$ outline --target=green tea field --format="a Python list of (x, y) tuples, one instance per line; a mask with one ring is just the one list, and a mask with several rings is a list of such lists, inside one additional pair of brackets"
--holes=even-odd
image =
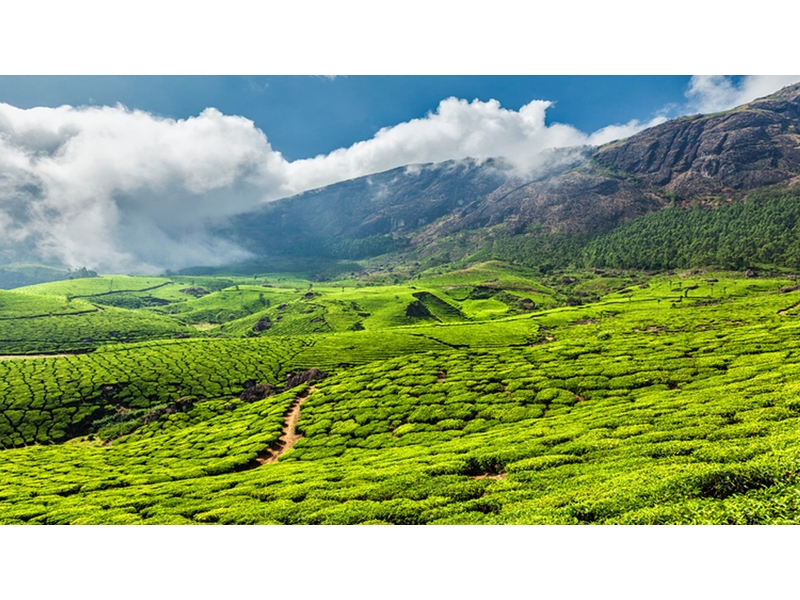
[(354, 281), (315, 283), (277, 278), (101, 278), (44, 284), (0, 293), (0, 524), (205, 523), (367, 524), (794, 523), (800, 520), (800, 355), (800, 293), (792, 280), (700, 271), (669, 275), (575, 272), (546, 277), (498, 262), (391, 285)]

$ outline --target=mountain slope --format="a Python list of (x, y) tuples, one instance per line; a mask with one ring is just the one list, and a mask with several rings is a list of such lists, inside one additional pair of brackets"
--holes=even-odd
[(223, 233), (244, 247), (258, 254), (319, 251), (323, 240), (361, 239), (390, 234), (399, 235), (426, 225), (484, 197), (514, 178), (511, 167), (501, 161), (484, 161), (467, 160), (402, 167), (381, 173), (342, 182), (268, 204), (231, 220)]
[(700, 199), (738, 199), (748, 191), (770, 186), (790, 186), (800, 182), (800, 84), (723, 113), (682, 117), (596, 149), (563, 149), (543, 155), (536, 170), (524, 173), (505, 160), (466, 160), (424, 165), (413, 165), (340, 183), (274, 202), (232, 219), (221, 234), (260, 256), (316, 256), (357, 259), (406, 248), (417, 254), (428, 252), (435, 241), (466, 231), (471, 232), (473, 248), (486, 247), (496, 235), (513, 236), (533, 231), (545, 234), (603, 234), (674, 203)]
[(593, 154), (596, 160), (615, 169), (638, 176), (645, 185), (658, 186), (683, 198), (742, 191), (789, 181), (796, 177), (800, 169), (800, 83), (767, 97), (722, 113), (690, 116), (670, 121), (642, 132), (628, 139), (601, 147)]

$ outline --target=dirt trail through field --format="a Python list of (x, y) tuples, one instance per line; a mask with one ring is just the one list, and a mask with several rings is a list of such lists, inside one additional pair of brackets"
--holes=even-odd
[(784, 316), (790, 311), (800, 308), (800, 303), (798, 303), (788, 308), (778, 311), (778, 315)]
[(296, 433), (296, 425), (300, 416), (300, 409), (303, 402), (309, 397), (310, 393), (316, 390), (316, 387), (310, 385), (301, 395), (297, 396), (285, 414), (285, 425), (281, 436), (275, 448), (268, 450), (265, 456), (257, 458), (256, 461), (261, 465), (273, 463), (277, 461), (285, 452), (292, 448), (295, 444), (302, 436)]

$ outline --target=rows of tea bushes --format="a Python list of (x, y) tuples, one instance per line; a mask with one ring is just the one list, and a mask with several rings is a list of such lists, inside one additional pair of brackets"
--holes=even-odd
[(304, 335), (315, 333), (327, 333), (333, 331), (327, 322), (328, 306), (319, 303), (307, 301), (294, 301), (287, 303), (283, 303), (273, 307), (225, 324), (224, 331), (226, 335), (251, 337), (256, 336), (281, 336)]
[(84, 278), (58, 281), (28, 286), (15, 290), (23, 293), (40, 295), (78, 298), (125, 291), (145, 291), (159, 289), (166, 285), (171, 283), (171, 279), (160, 277), (132, 276), (120, 275), (107, 275), (100, 277)]
[(329, 371), (336, 371), (352, 366), (404, 356), (430, 352), (440, 352), (452, 349), (467, 348), (483, 349), (536, 343), (538, 332), (537, 324), (532, 319), (511, 319), (502, 321), (394, 328), (386, 330), (345, 332), (310, 337), (308, 346), (292, 360), (295, 370), (317, 367)]
[(357, 332), (307, 337), (269, 337), (258, 339), (221, 339), (154, 341), (135, 344), (108, 345), (92, 353), (63, 357), (20, 359), (0, 361), (0, 408), (4, 415), (0, 420), (0, 444), (5, 447), (62, 440), (88, 431), (90, 424), (113, 415), (115, 406), (139, 410), (172, 402), (181, 397), (214, 398), (240, 393), (247, 380), (280, 384), (285, 373), (316, 367), (331, 372), (353, 365), (420, 352), (458, 347), (487, 347), (529, 343), (537, 330), (532, 320), (512, 320), (506, 322), (454, 325), (393, 331)]
[[(16, 321), (0, 322), (0, 353), (16, 354), (85, 351), (110, 343), (181, 336), (248, 337), (300, 335), (346, 331), (374, 330), (431, 323), (455, 323), (472, 320), (498, 319), (551, 305), (556, 302), (550, 290), (525, 278), (513, 268), (485, 265), (407, 285), (354, 287), (296, 287), (297, 281), (260, 284), (234, 283), (234, 279), (204, 278), (175, 281), (169, 278), (109, 276), (26, 287), (30, 312), (37, 305), (41, 315), (61, 315), (60, 309), (87, 313), (70, 320)], [(235, 284), (220, 290), (215, 283)], [(459, 281), (459, 286), (442, 285), (450, 281)]]
[[(486, 323), (440, 324), (281, 338), (177, 340), (106, 346), (88, 355), (0, 362), (0, 434), (4, 436), (0, 465), (0, 523), (792, 523), (800, 521), (800, 383), (800, 348), (800, 294), (789, 281), (695, 273), (654, 278), (584, 306), (564, 307)], [(237, 398), (247, 380), (280, 384), (288, 372), (318, 366), (330, 377), (250, 404)], [(275, 464), (256, 462), (279, 437), (285, 410), (297, 395), (308, 393), (297, 427), (303, 438)], [(175, 402), (188, 397), (187, 409), (105, 435), (73, 436), (94, 431), (92, 424), (114, 425), (114, 417)]]
[(152, 339), (186, 337), (197, 334), (195, 330), (169, 318), (138, 311), (111, 308), (99, 309), (92, 307), (88, 312), (82, 311), (71, 314), (0, 320), (0, 354), (25, 354), (87, 351), (107, 343), (130, 342)]
[(187, 324), (202, 323), (223, 324), (262, 311), (272, 303), (278, 303), (296, 295), (283, 290), (276, 294), (272, 290), (251, 286), (241, 287), (235, 287), (210, 293), (204, 288), (195, 287), (183, 288), (187, 290), (197, 290), (198, 297), (184, 295), (186, 301), (161, 308), (159, 312), (172, 315)]
[(192, 411), (152, 423), (104, 448), (77, 444), (6, 450), (0, 472), (1, 521), (7, 523), (27, 522), (416, 523), (712, 523), (786, 523), (798, 521), (798, 445), (800, 441), (799, 354), (792, 348), (792, 332), (774, 334), (783, 351), (757, 349), (764, 325), (737, 325), (744, 336), (724, 336), (719, 347), (707, 352), (701, 344), (690, 357), (684, 344), (666, 334), (631, 332), (623, 342), (612, 338), (581, 347), (566, 332), (578, 335), (584, 325), (571, 326), (560, 339), (540, 346), (493, 350), (428, 353), (365, 365), (318, 382), (303, 405), (299, 427), (304, 436), (278, 463), (255, 467), (252, 459), (278, 436), (281, 413), (298, 390), (251, 404), (223, 400), (198, 403)]
[(303, 340), (295, 339), (244, 340), (179, 340), (172, 342), (154, 342), (130, 346), (111, 347), (89, 354), (52, 358), (37, 358), (0, 361), (0, 445), (8, 447), (26, 444), (55, 442), (87, 432), (92, 422), (102, 419), (120, 409), (144, 409), (173, 402), (182, 397), (197, 398), (216, 398), (240, 393), (248, 380), (280, 385), (290, 362), (303, 346)]
[[(297, 390), (250, 404), (236, 400), (210, 400), (197, 405), (190, 411), (169, 415), (143, 426), (133, 434), (114, 441), (110, 447), (94, 442), (84, 441), (57, 446), (38, 446), (7, 452), (8, 459), (0, 470), (0, 497), (5, 510), (0, 522), (88, 523), (98, 522), (97, 514), (105, 514), (103, 522), (114, 523), (142, 522), (136, 511), (152, 505), (149, 489), (153, 484), (186, 480), (194, 481), (252, 467), (258, 455), (277, 440), (283, 427), (283, 415)], [(112, 499), (86, 502), (87, 498), (103, 490)]]
[(51, 296), (43, 296), (12, 291), (0, 291), (0, 322), (4, 321), (43, 316), (71, 314), (96, 311), (96, 307), (84, 300), (68, 301), (65, 297)]

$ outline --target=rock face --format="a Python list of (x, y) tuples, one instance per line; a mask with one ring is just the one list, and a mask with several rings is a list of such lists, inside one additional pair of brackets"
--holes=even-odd
[(193, 296), (193, 297), (198, 298), (211, 293), (201, 287), (193, 287), (195, 286), (179, 290), (182, 293)]
[(327, 377), (327, 374), (317, 368), (312, 368), (299, 373), (289, 375), (284, 390), (287, 390), (302, 384), (321, 379)]
[(273, 326), (273, 323), (269, 316), (264, 316), (257, 321), (252, 327), (253, 331), (257, 332), (261, 332), (265, 331), (269, 329)]
[(240, 395), (240, 399), (246, 402), (252, 402), (266, 398), (279, 392), (280, 390), (269, 384), (256, 384), (251, 382), (247, 382), (244, 389)]
[(602, 147), (594, 153), (594, 158), (600, 163), (639, 177), (645, 185), (658, 186), (683, 198), (691, 198), (760, 187), (790, 181), (800, 166), (800, 84), (787, 87), (773, 95), (722, 113), (683, 117), (646, 130), (628, 139)]
[(270, 384), (263, 384), (257, 383), (253, 380), (246, 381), (243, 385), (243, 390), (240, 395), (240, 399), (246, 402), (254, 402), (285, 391), (311, 381), (319, 380), (327, 377), (327, 374), (317, 368), (313, 368), (297, 373), (291, 373), (287, 375), (287, 382), (285, 386), (281, 388), (276, 387)]
[(155, 421), (159, 419), (163, 416), (180, 412), (186, 412), (194, 406), (196, 399), (189, 397), (183, 397), (168, 405), (169, 406), (154, 409), (146, 414), (143, 419), (143, 424), (147, 424)]

